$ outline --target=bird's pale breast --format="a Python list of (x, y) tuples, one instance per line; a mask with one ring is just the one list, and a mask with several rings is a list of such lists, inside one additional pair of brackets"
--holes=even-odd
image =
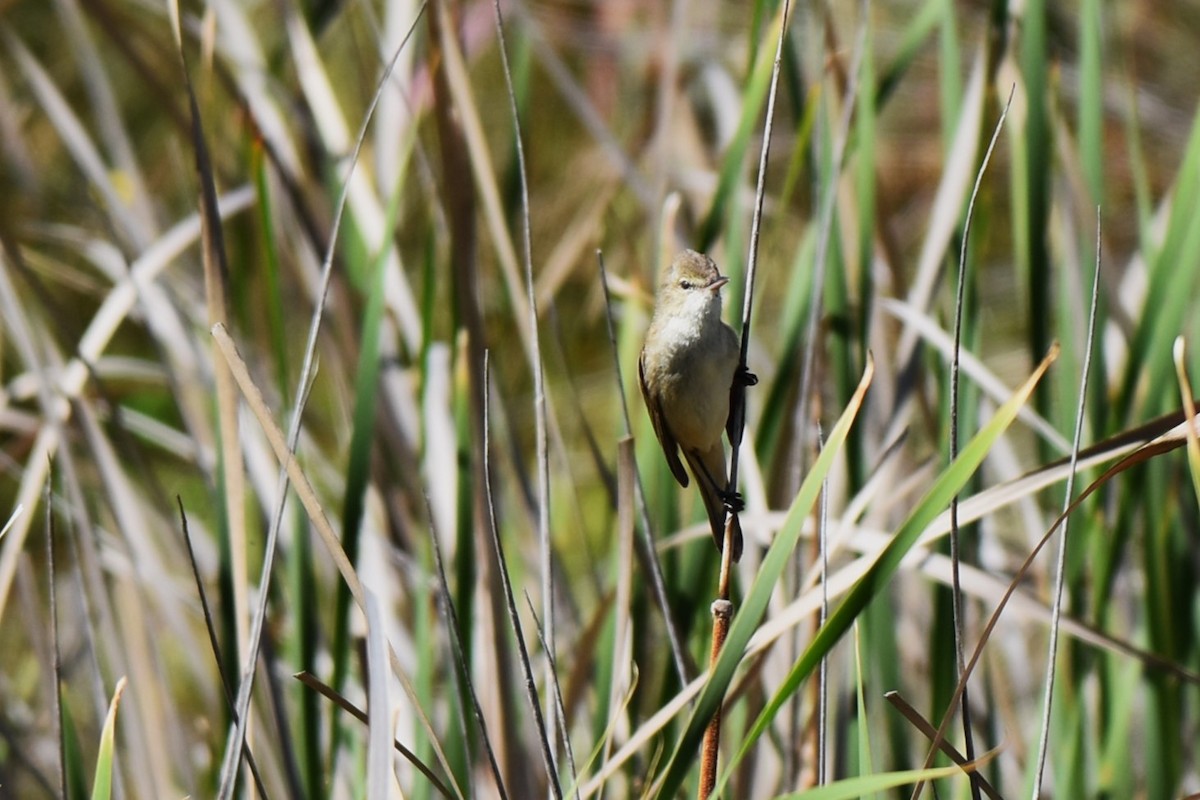
[(660, 341), (667, 344), (667, 357), (654, 377), (664, 414), (670, 421), (671, 433), (684, 448), (706, 451), (719, 442), (729, 413), (729, 393), (739, 356), (736, 334), (717, 317), (718, 335), (696, 335), (698, 326), (668, 322), (660, 334)]

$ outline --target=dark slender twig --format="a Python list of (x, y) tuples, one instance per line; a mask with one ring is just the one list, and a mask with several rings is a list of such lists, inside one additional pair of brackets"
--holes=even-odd
[[(522, 209), (523, 255), (530, 320), (530, 365), (534, 387), (534, 407), (539, 499), (538, 508), (538, 531), (545, 639), (548, 646), (545, 652), (544, 674), (547, 686), (554, 680), (553, 670), (555, 638), (554, 591), (553, 563), (549, 524), (550, 503), (546, 405), (546, 395), (532, 263), (530, 207), (526, 166), (521, 125), (510, 67), (499, 0), (493, 0), (496, 32), (513, 127)], [(547, 723), (551, 740), (555, 739), (555, 716), (548, 713)], [(547, 697), (547, 705), (552, 707), (552, 700)]]
[[(641, 536), (639, 541), (651, 580), (651, 586), (663, 618), (680, 686), (685, 688), (689, 682), (683, 648), (671, 612), (661, 568), (653, 542), (653, 534), (640, 473), (635, 462), (634, 469), (636, 502), (641, 523)], [(632, 429), (613, 321), (613, 311), (602, 250), (596, 250), (606, 311), (606, 324), (613, 357), (626, 436), (632, 436)]]
[[(747, 365), (754, 292), (763, 205), (764, 205), (766, 176), (783, 48), (790, 14), (790, 0), (784, 0), (781, 12), (780, 29), (769, 88), (762, 146), (760, 156), (748, 254), (742, 315), (742, 330), (740, 340), (739, 372), (745, 372)], [(737, 489), (740, 445), (744, 434), (745, 416), (744, 387), (740, 387), (730, 410), (734, 423), (731, 428), (731, 458), (729, 486)]]
[[(334, 689), (305, 670), (292, 675), (298, 681), (327, 699), (365, 725), (370, 723), (367, 714)], [(407, 760), (446, 798), (454, 797), (451, 792), (416, 754), (397, 740), (393, 739), (393, 747)]]
[[(1069, 517), (1063, 521), (1062, 533), (1055, 571), (1055, 582), (1047, 660), (1046, 677), (1041, 730), (1038, 749), (1037, 766), (1031, 797), (1040, 797), (1047, 754), (1051, 711), (1056, 670), (1056, 664), (1069, 529)], [(1099, 289), (1101, 258), (1101, 210), (1096, 206), (1095, 260), (1089, 319), (1077, 406), (1077, 415), (1064, 499), (1064, 512), (1070, 506), (1081, 442), (1086, 396), (1090, 373), (1090, 366), (1093, 353)]]
[(448, 617), (451, 646), (457, 668), (470, 696), (472, 707), (497, 788), (502, 800), (507, 800), (508, 795), (497, 758), (489, 736), (484, 714), (470, 674), (460, 634), (460, 624), (450, 591), (437, 533), (433, 526), (431, 516), (429, 529), (430, 537), (438, 578), (439, 600)]
[[(565, 705), (562, 696), (560, 683), (557, 679), (557, 664), (551, 653), (551, 675), (553, 679), (549, 688), (553, 690), (554, 708), (561, 731), (576, 800), (581, 800), (579, 785), (579, 778), (574, 756), (573, 748), (567, 735), (567, 725)], [(535, 631), (544, 650), (549, 651), (536, 610), (527, 591), (525, 597), (529, 609), (534, 621)]]
[[(1015, 588), (1014, 583), (987, 625), (970, 661), (964, 664), (961, 631), (958, 624), (958, 615), (961, 598), (958, 562), (952, 559), (952, 602), (954, 607), (956, 664), (959, 677), (956, 690), (934, 740), (934, 749), (928, 754), (925, 764), (926, 768), (931, 765), (933, 756), (944, 735), (954, 707), (961, 703), (964, 719), (966, 755), (969, 760), (972, 756), (972, 742), (967, 706), (967, 684), (969, 676), (995, 623), (1002, 608)], [(955, 331), (955, 342), (952, 360), (952, 420), (951, 445), (953, 454), (957, 448), (957, 382), (958, 360), (961, 342), (961, 316), (962, 276), (974, 205), (983, 175), (989, 163), (1015, 92), (1014, 83), (995, 127), (974, 184), (968, 206), (960, 255)], [(958, 494), (951, 499), (950, 514), (952, 556), (957, 553), (957, 532)], [(913, 800), (920, 798), (925, 782), (917, 782), (912, 795)], [(980, 789), (976, 780), (972, 777), (971, 784), (973, 796), (978, 797)], [(1032, 560), (1032, 554), (1023, 568), (1027, 569)], [(1034, 552), (1040, 550), (1041, 544)]]
[[(973, 186), (964, 223), (957, 277), (954, 325), (954, 340), (950, 381), (951, 400), (950, 463), (954, 462), (958, 455), (959, 376), (966, 261), (973, 211), (979, 189), (1004, 122), (1015, 90), (1014, 84), (996, 126)], [(957, 674), (961, 677), (965, 672), (964, 643), (964, 626), (962, 618), (962, 595), (960, 581), (960, 556), (958, 514), (959, 497), (956, 492), (950, 503), (950, 540), (952, 584), (952, 610)], [(969, 705), (969, 696), (965, 683), (961, 699), (965, 757), (974, 761), (975, 755)], [(981, 800), (980, 789), (977, 778), (972, 773), (971, 784), (973, 800)]]
[[(201, 606), (202, 614), (225, 702), (236, 722), (237, 716), (234, 694), (225, 666), (211, 610), (201, 576), (193, 545), (187, 518), (180, 496), (176, 495), (181, 526), (192, 572)], [(242, 739), (242, 751), (260, 794), (264, 798), (268, 796), (255, 760), (247, 742)]]
[[(935, 738), (937, 732), (929, 722), (896, 691), (889, 691), (884, 694), (884, 698), (919, 731), (927, 737), (931, 739)], [(941, 740), (938, 748), (958, 765), (964, 768), (970, 766), (971, 762), (950, 743)], [(1002, 800), (1002, 797), (981, 774), (980, 781), (982, 790), (992, 800)]]
[[(490, 448), (489, 443), (490, 431), (489, 404), (485, 403), (483, 409), (484, 492), (488, 511), (487, 523), (496, 557), (510, 620), (518, 647), (524, 677), (527, 696), (535, 719), (543, 762), (550, 787), (557, 800), (562, 800), (562, 790), (559, 784), (553, 748), (538, 698), (527, 646), (516, 605), (495, 515), (494, 501), (490, 479), (489, 458)], [(484, 350), (482, 384), (486, 398), (489, 384), (489, 352)]]

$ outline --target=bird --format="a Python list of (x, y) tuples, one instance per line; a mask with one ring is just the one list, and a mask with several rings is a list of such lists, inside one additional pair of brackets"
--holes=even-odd
[(680, 459), (680, 450), (699, 488), (718, 550), (723, 550), (726, 512), (731, 512), (731, 560), (738, 561), (744, 548), (738, 514), (744, 506), (740, 495), (728, 486), (722, 432), (727, 430), (733, 439), (731, 410), (744, 386), (754, 385), (758, 379), (741, 364), (739, 337), (721, 318), (721, 289), (728, 281), (708, 255), (686, 249), (673, 259), (662, 278), (651, 323), (639, 359), (639, 380), (647, 411), (674, 478), (686, 489), (690, 480)]

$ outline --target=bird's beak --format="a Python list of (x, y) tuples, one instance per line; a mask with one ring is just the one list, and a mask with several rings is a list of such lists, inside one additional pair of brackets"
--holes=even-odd
[(718, 291), (722, 287), (729, 282), (729, 278), (726, 276), (719, 276), (709, 284), (707, 288), (714, 292)]

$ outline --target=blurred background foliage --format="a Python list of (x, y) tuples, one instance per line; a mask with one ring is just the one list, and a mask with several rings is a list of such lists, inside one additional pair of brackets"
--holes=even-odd
[[(740, 323), (766, 95), (781, 10), (778, 3), (502, 2), (527, 171), (532, 274), (541, 364), (532, 364), (521, 179), (492, 3), (340, 0), (182, 2), (182, 61), (167, 4), (125, 0), (0, 0), (0, 505), (14, 520), (0, 543), (0, 797), (80, 796), (110, 762), (118, 797), (216, 796), (232, 717), (217, 663), (236, 694), (257, 603), (267, 608), (248, 736), (261, 788), (275, 797), (436, 796), (441, 790), (411, 762), (426, 764), (451, 796), (544, 796), (548, 779), (516, 654), (519, 635), (533, 654), (534, 677), (554, 742), (557, 780), (568, 795), (639, 796), (658, 791), (668, 757), (693, 758), (679, 739), (706, 655), (717, 564), (695, 493), (674, 485), (644, 412), (634, 371), (660, 268), (683, 246), (706, 250), (730, 277), (725, 315)], [(1083, 446), (1108, 441), (1181, 406), (1171, 343), (1192, 343), (1182, 366), (1197, 375), (1200, 153), (1196, 82), (1200, 12), (1194, 4), (903, 1), (797, 5), (788, 21), (765, 194), (748, 366), (757, 374), (741, 458), (748, 552), (735, 572), (735, 603), (748, 588), (828, 428), (846, 405), (872, 351), (877, 376), (828, 480), (829, 591), (834, 605), (949, 463), (952, 307), (971, 187), (1010, 92), (1012, 101), (973, 211), (965, 255), (960, 443), (967, 440), (1059, 341), (1063, 354), (963, 493), (978, 499), (962, 533), (967, 645), (972, 648), (1008, 582), (1063, 506), (1062, 478), (1001, 497), (987, 491), (1071, 452), (1097, 243), (1101, 244), (1098, 329), (1084, 413)], [(1185, 457), (1173, 452), (1118, 475), (1071, 518), (1045, 797), (1168, 797), (1197, 791), (1198, 503)], [(828, 780), (920, 767), (930, 742), (882, 700), (894, 689), (937, 725), (956, 682), (946, 540), (930, 533), (829, 653)], [(732, 797), (788, 796), (817, 782), (817, 682), (806, 681), (744, 758), (738, 744), (817, 628), (815, 513), (728, 698), (722, 759), (734, 764)], [(1004, 797), (1029, 794), (1036, 771), (1057, 538), (1036, 561), (971, 680), (976, 752), (1002, 748), (983, 772)], [(210, 325), (224, 320), (280, 429), (305, 397), (297, 457), (363, 582), (382, 607), (382, 633), (396, 652), (383, 716), (362, 727), (290, 676), (307, 670), (365, 709), (369, 690), (368, 628), (294, 494), (283, 511), (269, 589), (259, 574), (280, 495), (277, 460), (248, 406), (224, 403)], [(645, 531), (617, 452), (624, 430), (627, 403), (647, 512), (666, 583), (659, 594), (640, 544)], [(225, 276), (202, 257), (199, 206), (206, 179), (221, 198)], [(310, 381), (301, 370), (327, 252), (332, 266)], [(505, 550), (522, 629), (505, 612), (488, 512)], [(211, 649), (175, 497), (185, 512), (220, 654)], [(545, 373), (547, 493), (540, 486), (535, 373)], [(408, 746), (378, 783), (367, 758), (379, 735)], [(96, 755), (114, 686), (125, 675), (113, 756)], [(185, 74), (191, 78), (211, 167), (198, 167)], [(561, 706), (557, 714), (538, 630), (552, 637)], [(1075, 492), (1101, 474), (1099, 457), (1082, 473)], [(682, 646), (673, 655), (660, 593)], [(354, 138), (374, 106), (357, 162)], [(965, 796), (961, 777), (938, 790)], [(244, 770), (237, 792), (257, 791)]]

